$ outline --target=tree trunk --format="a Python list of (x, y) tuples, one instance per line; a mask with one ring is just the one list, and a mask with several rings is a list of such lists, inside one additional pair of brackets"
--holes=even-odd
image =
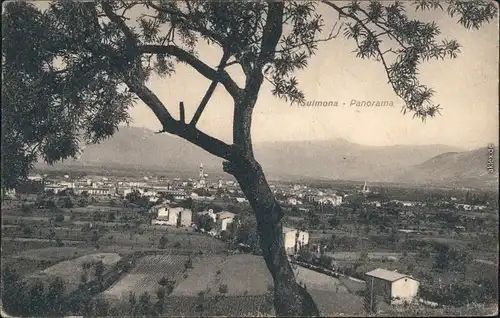
[(273, 278), (274, 284), (274, 306), (277, 316), (306, 316), (310, 317), (319, 316), (319, 312), (314, 301), (305, 288), (297, 284), (294, 274), (285, 251), (282, 230), (282, 223), (283, 211), (274, 196), (268, 184), (261, 166), (253, 157), (249, 158), (240, 158), (235, 161), (224, 163), (224, 170), (235, 177), (256, 215), (258, 232), (260, 237), (260, 244), (266, 264)]

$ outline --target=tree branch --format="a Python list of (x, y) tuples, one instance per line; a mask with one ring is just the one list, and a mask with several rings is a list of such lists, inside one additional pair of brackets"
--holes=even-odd
[[(170, 10), (167, 8), (156, 5), (152, 0), (146, 1), (146, 5), (160, 12), (169, 14), (176, 17), (178, 19), (182, 19), (184, 23), (188, 24), (188, 22), (194, 20), (188, 15), (179, 10)], [(198, 24), (194, 25), (190, 24), (194, 31), (198, 32), (202, 35), (212, 38), (214, 41), (218, 42), (221, 47), (225, 48), (229, 48), (230, 46), (224, 38), (216, 33)], [(186, 1), (187, 6), (190, 13), (192, 12), (191, 7), (190, 9), (189, 1)]]
[(260, 53), (257, 66), (260, 73), (260, 68), (267, 62), (274, 58), (275, 50), (279, 40), (282, 34), (283, 24), (284, 3), (281, 1), (268, 1), (268, 6), (269, 8), (266, 19), (266, 24), (264, 28), (263, 33)]
[(101, 4), (103, 10), (108, 18), (120, 28), (124, 34), (129, 44), (137, 45), (137, 40), (134, 35), (133, 33), (122, 18), (114, 12), (111, 6), (108, 2), (103, 1)]
[(190, 125), (196, 126), (196, 125), (213, 93), (214, 92), (217, 85), (218, 84), (221, 73), (225, 67), (228, 59), (229, 59), (230, 55), (229, 51), (225, 50), (225, 51), (217, 69), (217, 79), (213, 80), (204, 96), (197, 109), (190, 123)]
[(131, 92), (135, 93), (153, 112), (161, 123), (163, 128), (161, 132), (167, 132), (180, 137), (192, 143), (210, 153), (218, 157), (228, 160), (232, 160), (232, 146), (225, 143), (217, 138), (210, 136), (190, 125), (174, 119), (160, 100), (151, 90), (137, 80), (127, 79), (126, 83)]
[(234, 81), (227, 72), (221, 70), (220, 74), (215, 70), (210, 67), (188, 52), (174, 45), (144, 45), (139, 48), (140, 53), (150, 54), (148, 53), (157, 54), (165, 54), (175, 56), (181, 61), (186, 63), (199, 72), (200, 74), (213, 81), (218, 81), (223, 84), (227, 91), (234, 99), (238, 98), (242, 90)]
[[(376, 38), (373, 32), (356, 16), (352, 14), (346, 13), (343, 10), (333, 3), (327, 0), (322, 0), (320, 1), (336, 10), (340, 14), (353, 19), (360, 24), (363, 29), (372, 36)], [(390, 76), (389, 67), (383, 55), (387, 52), (382, 53), (379, 46), (377, 44), (376, 49), (380, 59), (384, 67), (389, 82), (393, 88), (394, 92), (402, 99), (406, 102), (406, 100), (397, 90), (395, 85)], [(359, 43), (358, 46), (359, 48)]]
[[(192, 126), (188, 125), (184, 122), (178, 121), (174, 119), (160, 100), (153, 92), (137, 79), (126, 76), (125, 81), (131, 92), (135, 93), (154, 113), (162, 125), (163, 131), (176, 135), (196, 145), (214, 155), (227, 160), (231, 160), (232, 156), (232, 146), (229, 145), (216, 138), (206, 134)], [(140, 46), (138, 53), (170, 54), (176, 56), (180, 60), (187, 63), (200, 72), (203, 76), (215, 80), (217, 72), (187, 52), (175, 46)], [(103, 2), (102, 5), (103, 9), (110, 20), (118, 25), (125, 35), (128, 44), (137, 48), (137, 41), (129, 27), (125, 23), (122, 18), (113, 12), (112, 8), (109, 3)], [(231, 95), (237, 96), (241, 90), (225, 71), (221, 76), (221, 81)]]
[(184, 103), (181, 101), (179, 104), (180, 118), (180, 122), (182, 123), (186, 123), (185, 118), (185, 110)]

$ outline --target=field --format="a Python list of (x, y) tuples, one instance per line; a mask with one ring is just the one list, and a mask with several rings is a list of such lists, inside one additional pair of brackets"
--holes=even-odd
[(148, 292), (150, 295), (154, 295), (156, 290), (161, 285), (157, 284), (162, 277), (177, 280), (181, 277), (187, 257), (178, 255), (155, 255), (153, 256), (145, 256), (141, 258), (134, 269), (124, 277), (109, 288), (104, 292), (104, 296), (108, 297), (119, 298), (128, 297), (129, 293), (132, 292), (138, 295)]
[[(88, 288), (93, 287), (92, 296), (103, 295), (113, 307), (122, 304), (127, 305), (130, 291), (138, 297), (145, 292), (149, 293), (152, 302), (156, 302), (156, 292), (162, 277), (175, 280), (174, 287), (166, 302), (166, 316), (237, 316), (250, 315), (260, 312), (267, 315), (273, 313), (269, 290), (273, 282), (262, 256), (228, 253), (228, 244), (209, 236), (194, 232), (192, 228), (178, 228), (170, 226), (150, 226), (145, 209), (127, 208), (118, 203), (114, 207), (97, 205), (80, 208), (51, 210), (35, 209), (29, 212), (13, 206), (2, 218), (2, 269), (5, 265), (15, 268), (25, 277), (48, 279), (57, 275), (67, 281), (70, 290), (80, 283), (84, 274), (83, 263), (101, 258), (106, 265), (104, 283), (95, 285), (95, 268), (87, 269)], [(410, 274), (420, 280), (422, 287), (431, 288), (437, 276), (444, 283), (456, 283), (457, 279), (473, 281), (483, 278), (493, 281), (498, 280), (496, 254), (491, 252), (492, 248), (483, 248), (480, 230), (459, 232), (434, 220), (440, 214), (432, 212), (430, 219), (423, 215), (416, 218), (390, 217), (394, 222), (384, 230), (363, 219), (368, 217), (345, 213), (345, 207), (334, 214), (320, 214), (321, 224), (309, 228), (311, 246), (319, 241), (328, 246), (327, 256), (332, 256), (340, 273), (360, 278), (364, 273), (378, 267)], [(341, 275), (338, 279), (298, 266), (293, 265), (294, 271), (298, 282), (306, 286), (324, 316), (364, 316), (363, 299), (359, 294), (366, 284)], [(471, 251), (471, 259), (459, 277), (452, 269), (439, 273), (433, 268), (437, 254), (430, 244), (419, 244), (428, 241), (440, 242), (452, 246), (464, 246)], [(394, 232), (394, 228), (427, 228), (426, 234)], [(334, 229), (327, 221), (333, 215), (342, 221)], [(287, 218), (294, 222), (307, 222), (305, 218), (293, 216)], [(193, 268), (185, 269), (187, 257), (192, 258)], [(163, 236), (167, 243), (160, 248), (160, 240)], [(384, 214), (378, 210), (371, 215)], [(471, 243), (479, 244), (476, 249)], [(385, 310), (381, 303), (379, 309)]]
[(198, 297), (180, 296), (172, 296), (168, 298), (168, 302), (167, 311), (164, 315), (169, 317), (176, 316), (188, 317), (213, 316), (236, 317), (248, 316), (253, 317), (258, 312), (262, 312), (270, 315), (274, 315), (274, 309), (269, 304), (269, 298), (263, 294), (258, 296), (225, 296), (220, 298), (208, 297), (204, 299), (206, 305), (204, 307), (203, 314), (195, 307), (199, 301)]
[[(262, 257), (244, 254), (237, 255), (208, 255), (193, 259), (194, 267), (186, 272), (187, 278), (182, 275), (183, 263), (185, 259), (179, 256), (175, 259), (170, 256), (151, 256), (143, 257), (131, 273), (127, 275), (104, 293), (109, 296), (113, 296), (124, 300), (130, 291), (134, 292), (138, 295), (146, 291), (152, 295), (158, 286), (158, 281), (162, 276), (176, 278), (177, 284), (168, 299), (168, 313), (172, 315), (198, 315), (195, 308), (200, 299), (200, 293), (208, 304), (204, 314), (209, 315), (215, 315), (222, 313), (227, 316), (235, 315), (239, 316), (259, 311), (269, 313), (272, 308), (266, 299), (269, 288), (273, 283)], [(333, 309), (360, 314), (363, 310), (361, 298), (350, 293), (340, 280), (298, 266), (295, 270), (298, 281), (305, 283), (307, 287), (320, 307), (324, 308), (325, 312)], [(221, 285), (227, 285), (227, 291), (222, 297), (219, 289)], [(334, 298), (339, 300), (332, 304)]]
[(297, 266), (295, 270), (296, 279), (300, 283), (305, 283), (308, 290), (312, 290), (320, 292), (334, 291), (337, 293), (346, 293), (348, 292), (347, 288), (343, 285), (339, 279), (325, 275), (303, 267)]
[[(43, 270), (62, 261), (78, 257), (86, 254), (93, 250), (92, 248), (86, 248), (73, 246), (63, 247), (55, 247), (53, 242), (39, 241), (21, 241), (2, 240), (2, 268), (7, 267), (15, 268), (19, 274), (24, 275), (32, 274)], [(6, 254), (10, 256), (8, 257), (4, 254), (4, 250), (8, 250), (12, 253)], [(24, 249), (23, 252), (15, 253), (20, 249)]]
[(93, 275), (91, 270), (84, 271), (82, 264), (87, 263), (102, 261), (106, 270), (111, 269), (121, 258), (118, 254), (112, 253), (97, 253), (95, 254), (91, 254), (79, 257), (75, 259), (60, 262), (38, 273), (33, 274), (27, 277), (29, 280), (34, 279), (39, 279), (46, 282), (55, 277), (61, 277), (67, 284), (67, 289), (71, 290), (77, 286), (83, 274), (89, 275)]

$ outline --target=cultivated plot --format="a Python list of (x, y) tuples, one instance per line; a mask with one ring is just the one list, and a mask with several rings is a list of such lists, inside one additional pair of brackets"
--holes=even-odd
[(162, 277), (169, 279), (179, 280), (182, 276), (184, 265), (188, 257), (187, 256), (173, 255), (156, 255), (152, 256), (145, 256), (140, 259), (138, 263), (132, 271), (109, 288), (103, 293), (107, 297), (121, 298), (131, 292), (140, 295), (147, 292), (151, 295), (154, 295), (156, 290), (160, 287), (159, 282)]
[(84, 270), (83, 265), (86, 263), (95, 263), (101, 261), (104, 265), (106, 270), (114, 266), (122, 257), (115, 253), (97, 253), (83, 256), (72, 260), (62, 261), (36, 274), (30, 276), (31, 279), (41, 279), (42, 281), (46, 281), (56, 277), (61, 277), (67, 284), (69, 290), (80, 282), (82, 275), (86, 274), (90, 276), (94, 274), (89, 270)]

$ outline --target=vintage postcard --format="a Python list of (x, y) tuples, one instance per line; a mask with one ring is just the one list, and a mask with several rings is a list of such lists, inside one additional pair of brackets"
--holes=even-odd
[(5, 1), (2, 8), (1, 273), (1, 314), (5, 317), (187, 317), (202, 317), (475, 316), (498, 314), (498, 245), (499, 9), (496, 0), (318, 1), (98, 0), (94, 1)]

